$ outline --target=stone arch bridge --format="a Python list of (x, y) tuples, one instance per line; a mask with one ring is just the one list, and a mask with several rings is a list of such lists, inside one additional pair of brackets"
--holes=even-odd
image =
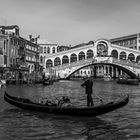
[[(122, 71), (129, 75), (132, 79), (138, 78), (138, 75), (135, 73), (137, 72), (135, 72), (131, 69), (123, 65), (114, 63), (112, 60), (112, 62), (106, 61), (99, 62), (95, 61), (91, 61), (93, 62), (79, 67), (77, 67), (71, 71), (70, 70), (70, 74), (69, 72), (65, 78), (68, 79), (70, 79), (71, 75), (80, 70), (81, 69), (85, 68), (86, 67), (91, 66), (95, 68), (97, 66), (112, 66), (110, 68), (112, 69), (113, 67), (114, 71), (116, 70), (114, 69), (118, 69), (119, 71), (119, 73), (118, 74), (122, 73), (120, 72)], [(116, 77), (116, 72), (111, 71), (113, 70), (110, 70), (110, 75)]]

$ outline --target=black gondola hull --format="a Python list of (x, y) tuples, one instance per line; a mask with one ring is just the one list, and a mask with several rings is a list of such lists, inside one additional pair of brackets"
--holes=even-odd
[(104, 114), (112, 111), (122, 107), (126, 105), (127, 104), (129, 100), (129, 96), (128, 95), (124, 98), (117, 102), (113, 102), (106, 104), (93, 107), (81, 107), (83, 108), (75, 107), (65, 107), (51, 106), (47, 106), (42, 104), (29, 102), (25, 102), (21, 101), (16, 97), (11, 96), (5, 92), (4, 96), (4, 100), (9, 103), (17, 107), (24, 109), (33, 111), (37, 111), (49, 113), (56, 114), (66, 115), (77, 116), (96, 116)]

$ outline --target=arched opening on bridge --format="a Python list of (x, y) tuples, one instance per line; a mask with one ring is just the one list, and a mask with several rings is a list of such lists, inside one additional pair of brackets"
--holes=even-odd
[(43, 58), (44, 57), (40, 56), (40, 63), (43, 64)]
[(79, 60), (84, 60), (85, 58), (85, 53), (84, 52), (80, 52), (78, 56)]
[(61, 61), (59, 57), (56, 57), (54, 60), (54, 66), (56, 66), (61, 65)]
[(62, 64), (66, 64), (69, 63), (69, 59), (67, 55), (64, 55), (62, 59)]
[(139, 54), (136, 58), (136, 62), (139, 63), (140, 63), (140, 56)]
[(49, 58), (46, 62), (46, 68), (52, 67), (53, 65), (51, 58), (50, 60)]
[(97, 48), (97, 56), (99, 57), (103, 57), (108, 56), (108, 46), (106, 42), (102, 41), (98, 43)]
[(71, 53), (70, 60), (71, 64), (72, 62), (76, 62), (77, 60), (77, 55), (73, 53), (72, 55)]
[(121, 52), (119, 57), (121, 58), (119, 59), (126, 60), (126, 53), (125, 52)]
[(87, 59), (92, 58), (93, 58), (93, 50), (88, 50), (87, 53)]
[(113, 50), (111, 53), (111, 55), (113, 58), (117, 58), (118, 60), (118, 51), (117, 50)]
[(128, 56), (128, 60), (133, 61), (135, 61), (135, 57), (133, 53), (130, 53)]

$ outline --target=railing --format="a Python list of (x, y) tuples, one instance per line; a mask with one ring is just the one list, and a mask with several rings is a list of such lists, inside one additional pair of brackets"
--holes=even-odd
[(126, 66), (127, 66), (135, 68), (140, 69), (140, 64), (126, 60), (121, 60), (113, 58), (113, 59), (112, 63), (119, 64)]
[(71, 64), (65, 64), (54, 66), (53, 69), (60, 70), (66, 69), (67, 68), (71, 68), (77, 66), (79, 66), (84, 65), (82, 66), (92, 63), (93, 59), (94, 58), (90, 58), (86, 60), (82, 60), (70, 63)]
[(59, 71), (60, 70), (71, 69), (73, 67), (79, 66), (83, 67), (82, 66), (94, 63), (112, 63), (121, 65), (133, 68), (140, 69), (140, 64), (127, 60), (122, 60), (111, 57), (106, 57), (106, 59), (104, 58), (100, 59), (99, 57), (99, 60), (96, 56), (95, 58), (91, 58), (84, 60), (86, 59), (78, 61), (70, 63), (71, 64), (65, 64), (59, 65), (52, 67), (54, 69)]

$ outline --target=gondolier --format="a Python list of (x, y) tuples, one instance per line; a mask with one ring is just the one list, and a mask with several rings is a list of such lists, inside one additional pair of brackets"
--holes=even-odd
[(82, 84), (80, 85), (83, 87), (85, 87), (85, 92), (87, 95), (87, 106), (93, 106), (94, 105), (92, 97), (92, 94), (93, 90), (92, 92), (93, 82), (91, 77), (89, 78)]

